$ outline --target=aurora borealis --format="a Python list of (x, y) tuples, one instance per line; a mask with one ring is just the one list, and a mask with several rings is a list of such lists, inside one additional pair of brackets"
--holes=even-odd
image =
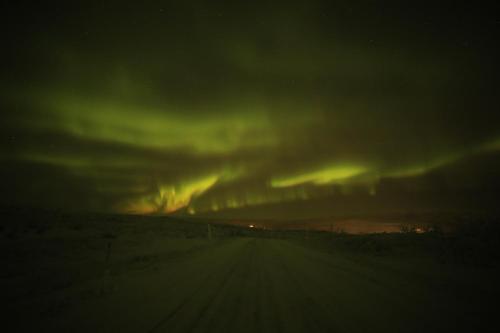
[(2, 205), (34, 206), (58, 209), (128, 213), (161, 213), (212, 214), (264, 207), (271, 213), (273, 205), (300, 205), (303, 216), (316, 215), (318, 201), (324, 214), (334, 214), (340, 203), (350, 197), (352, 210), (362, 212), (368, 199), (394, 202), (391, 198), (418, 192), (418, 197), (452, 196), (456, 194), (495, 196), (499, 183), (500, 125), (497, 44), (500, 20), (490, 8), (464, 8), (453, 2), (428, 5), (423, 3), (323, 1), (216, 4), (212, 2), (164, 2), (130, 3), (103, 1), (58, 5), (18, 5), (3, 9), (10, 29), (5, 37), (6, 57), (2, 78)]

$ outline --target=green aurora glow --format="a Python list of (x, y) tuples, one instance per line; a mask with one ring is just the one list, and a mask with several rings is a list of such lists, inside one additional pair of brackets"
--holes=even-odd
[[(466, 160), (500, 154), (500, 131), (498, 109), (497, 56), (489, 47), (499, 28), (465, 11), (456, 13), (470, 19), (466, 25), (454, 17), (442, 18), (439, 7), (429, 12), (422, 7), (410, 13), (396, 4), (386, 4), (389, 14), (376, 7), (349, 6), (342, 2), (309, 2), (299, 5), (248, 5), (168, 4), (127, 5), (106, 1), (99, 5), (72, 5), (57, 9), (66, 13), (59, 16), (54, 8), (38, 8), (51, 23), (40, 29), (25, 28), (38, 26), (31, 16), (22, 16), (13, 24), (18, 34), (12, 38), (12, 58), (2, 82), (3, 126), (2, 175), (7, 181), (3, 204), (28, 205), (65, 209), (135, 213), (160, 213), (183, 212), (195, 214), (266, 205), (360, 196), (359, 207), (363, 206), (364, 195), (379, 196), (387, 179), (405, 181), (438, 173), (442, 184), (454, 191), (471, 186), (482, 193), (483, 176), (493, 171), (481, 165), (461, 187), (462, 172), (446, 172)], [(433, 185), (422, 181), (424, 193), (435, 191)], [(18, 38), (26, 42), (21, 46), (13, 46)]]

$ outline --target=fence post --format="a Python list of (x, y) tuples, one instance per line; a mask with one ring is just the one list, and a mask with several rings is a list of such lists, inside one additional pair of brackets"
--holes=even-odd
[(110, 257), (111, 253), (111, 247), (112, 243), (110, 242), (107, 243), (107, 248), (105, 262), (106, 266), (109, 268)]
[(212, 240), (212, 232), (211, 225), (209, 224), (207, 224), (207, 231), (208, 239), (211, 240)]

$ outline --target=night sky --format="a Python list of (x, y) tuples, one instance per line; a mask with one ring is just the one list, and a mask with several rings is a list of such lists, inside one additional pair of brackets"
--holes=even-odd
[(221, 214), (227, 216), (294, 217), (325, 216), (348, 212), (446, 210), (487, 209), (500, 190), (500, 131), (498, 45), (500, 28), (500, 16), (494, 8), (461, 6), (455, 1), (434, 3), (391, 1), (234, 2), (226, 5), (212, 1), (147, 2), (107, 1), (58, 4), (25, 4), (21, 1), (16, 4), (3, 4), (1, 103), (1, 206), (31, 207), (77, 211), (137, 213)]

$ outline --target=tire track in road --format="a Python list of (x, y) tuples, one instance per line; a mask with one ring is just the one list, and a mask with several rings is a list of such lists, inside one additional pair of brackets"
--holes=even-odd
[[(222, 306), (231, 303), (231, 297), (239, 294), (230, 294), (234, 291), (232, 287), (235, 286), (241, 290), (241, 282), (243, 282), (245, 273), (250, 265), (248, 265), (248, 259), (252, 260), (255, 251), (256, 243), (256, 239), (249, 239), (244, 248), (238, 255), (231, 271), (226, 274), (221, 280), (217, 282), (217, 286), (212, 291), (210, 297), (202, 308), (198, 313), (195, 320), (193, 320), (185, 332), (199, 331), (202, 326), (204, 331), (212, 331), (211, 329), (217, 321), (222, 321), (222, 319), (231, 318), (235, 317), (226, 314), (225, 318), (222, 316), (217, 318), (217, 314), (222, 314), (221, 310)], [(239, 304), (237, 303), (233, 309), (238, 309)]]
[[(247, 253), (249, 245), (249, 240), (238, 240), (241, 244), (237, 252), (229, 253), (231, 256), (225, 263), (218, 263), (221, 269), (215, 269), (207, 275), (201, 283), (197, 285), (189, 295), (184, 297), (182, 301), (170, 311), (147, 332), (155, 332), (165, 328), (169, 332), (181, 331), (186, 332), (193, 330), (196, 325), (204, 315), (207, 310), (212, 304), (227, 282), (234, 274), (241, 264), (240, 259), (243, 253)], [(180, 318), (176, 318), (183, 315), (190, 319)], [(214, 256), (214, 260), (221, 259), (220, 257)]]
[[(347, 267), (337, 264), (343, 258), (338, 258), (333, 255), (326, 257), (322, 254), (288, 243), (283, 243), (280, 249), (284, 258), (290, 258), (283, 261), (290, 265), (290, 271), (300, 276), (300, 281), (307, 286), (307, 292), (315, 296), (316, 303), (321, 305), (336, 316), (335, 320), (342, 324), (341, 331), (366, 330), (382, 332), (386, 330), (395, 329), (395, 322), (400, 324), (405, 322), (411, 324), (404, 330), (409, 331), (413, 329), (418, 332), (422, 324), (416, 320), (421, 317), (427, 308), (423, 305), (415, 306), (415, 302), (421, 302), (425, 305), (425, 299), (412, 294), (410, 298), (405, 297), (407, 293), (387, 283), (383, 283), (379, 276), (373, 278), (365, 272), (361, 271), (362, 267)], [(409, 299), (413, 300), (411, 304), (407, 303)], [(414, 310), (421, 310), (420, 314)]]
[(249, 244), (248, 250), (239, 257), (238, 268), (216, 296), (216, 298), (212, 299), (210, 311), (207, 311), (207, 317), (202, 319), (197, 326), (198, 329), (205, 328), (202, 330), (210, 332), (231, 331), (231, 328), (241, 312), (251, 303), (250, 299), (245, 299), (244, 294), (248, 289), (250, 284), (256, 280), (251, 277), (256, 267), (255, 264), (256, 251), (258, 250), (257, 239), (252, 239)]
[[(42, 319), (47, 327), (52, 327), (51, 331), (96, 332), (112, 331), (116, 329), (122, 332), (131, 332), (146, 331), (147, 323), (157, 316), (160, 310), (159, 303), (176, 306), (182, 299), (191, 286), (196, 285), (196, 279), (191, 278), (196, 272), (201, 278), (213, 270), (203, 268), (203, 264), (212, 258), (220, 258), (225, 259), (238, 242), (233, 239), (227, 240), (217, 240), (203, 247), (197, 246), (195, 250), (179, 251), (180, 258), (160, 258), (155, 269), (145, 270), (136, 270), (132, 264), (120, 274), (111, 273), (106, 280), (99, 278), (77, 286), (71, 290), (66, 291), (66, 295), (73, 300), (72, 306), (63, 315), (51, 318)], [(105, 287), (108, 293), (102, 295), (101, 291)], [(122, 318), (125, 313), (127, 318)]]
[(294, 326), (300, 331), (309, 332), (335, 332), (339, 331), (338, 325), (331, 320), (331, 314), (325, 307), (315, 294), (314, 294), (309, 286), (305, 284), (306, 281), (300, 272), (292, 266), (293, 257), (292, 259), (284, 248), (289, 244), (284, 241), (269, 243), (273, 251), (280, 260), (278, 260), (276, 269), (280, 270), (287, 279), (282, 282), (284, 288), (289, 291), (293, 291), (296, 301), (293, 308), (293, 318), (295, 322)]

